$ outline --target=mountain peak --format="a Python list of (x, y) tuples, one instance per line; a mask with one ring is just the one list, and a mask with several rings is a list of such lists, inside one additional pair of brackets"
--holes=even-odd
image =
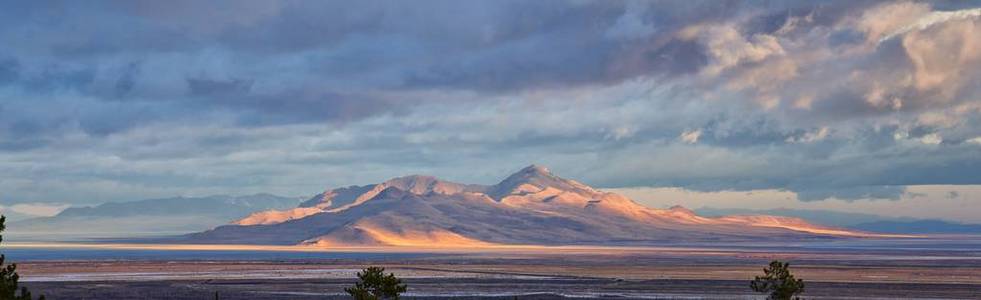
[(470, 192), (481, 191), (485, 188), (482, 186), (463, 184), (442, 180), (432, 176), (424, 175), (408, 175), (410, 176), (397, 177), (380, 184), (381, 187), (397, 187), (402, 190), (416, 194), (422, 195), (430, 193), (447, 194), (454, 194), (464, 192)]
[(692, 216), (696, 215), (695, 212), (683, 206), (679, 205), (675, 205), (667, 209), (670, 211), (687, 215), (692, 215)]
[(547, 188), (553, 188), (563, 191), (581, 193), (579, 192), (596, 193), (593, 189), (576, 181), (565, 179), (554, 175), (548, 168), (534, 164), (524, 168), (509, 176), (499, 183), (489, 188), (487, 194), (493, 198), (499, 200), (506, 196), (517, 193), (529, 192), (529, 188), (534, 189), (543, 190)]
[(508, 181), (510, 179), (519, 179), (523, 181), (531, 181), (545, 179), (553, 179), (564, 180), (555, 175), (546, 167), (534, 164), (533, 164), (526, 167), (507, 177), (504, 181)]
[(392, 178), (380, 184), (387, 187), (393, 186), (408, 191), (414, 191), (426, 190), (442, 181), (432, 176), (420, 175), (409, 175), (400, 177)]
[(439, 180), (436, 177), (428, 175), (416, 174), (411, 174), (413, 175), (409, 175), (397, 177), (391, 179), (385, 182), (402, 181), (435, 181)]
[(526, 174), (549, 175), (552, 175), (551, 171), (546, 167), (534, 164), (533, 164), (524, 168), (517, 173), (521, 173)]

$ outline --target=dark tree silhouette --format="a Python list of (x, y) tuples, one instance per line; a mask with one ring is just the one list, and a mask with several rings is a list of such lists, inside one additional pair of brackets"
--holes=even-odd
[(402, 280), (398, 278), (392, 273), (384, 275), (384, 268), (378, 267), (368, 267), (357, 274), (359, 280), (352, 288), (345, 288), (345, 291), (351, 295), (355, 300), (374, 300), (389, 299), (398, 300), (400, 294), (406, 291), (407, 286), (400, 281)]
[(768, 294), (767, 300), (799, 300), (798, 295), (804, 292), (804, 282), (800, 279), (796, 279), (789, 269), (789, 264), (775, 260), (774, 259), (764, 271), (764, 276), (756, 276), (750, 285), (753, 291)]
[[(16, 272), (16, 264), (11, 264), (4, 266), (5, 258), (4, 254), (0, 254), (0, 299), (5, 300), (31, 300), (32, 296), (26, 287), (21, 287), (18, 289), (19, 276)], [(5, 216), (0, 215), (0, 234), (5, 230)], [(39, 300), (45, 300), (43, 295), (39, 297)], [(0, 235), (0, 243), (2, 243), (2, 235)]]

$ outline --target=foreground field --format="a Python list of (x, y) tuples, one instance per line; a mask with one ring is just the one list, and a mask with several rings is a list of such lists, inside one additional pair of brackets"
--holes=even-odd
[(495, 251), (445, 251), (437, 253), (406, 253), (379, 251), (320, 257), (287, 253), (283, 256), (253, 253), (258, 259), (242, 260), (242, 252), (231, 254), (219, 252), (193, 253), (165, 252), (159, 256), (135, 258), (125, 255), (112, 259), (52, 259), (51, 255), (33, 259), (22, 249), (11, 254), (23, 257), (20, 269), (28, 286), (55, 299), (213, 299), (216, 292), (224, 299), (311, 299), (344, 298), (343, 288), (352, 284), (355, 272), (366, 265), (382, 265), (407, 281), (409, 298), (501, 298), (544, 299), (570, 297), (582, 298), (755, 299), (747, 284), (771, 258), (790, 261), (795, 274), (807, 281), (807, 299), (981, 299), (981, 248), (974, 242), (917, 241), (843, 244), (694, 246), (647, 248), (600, 248), (576, 247), (511, 249)]
[[(406, 280), (411, 288), (404, 298), (413, 299), (518, 299), (603, 298), (636, 299), (760, 299), (760, 295), (748, 292), (746, 280), (687, 280), (673, 279), (620, 281), (608, 279), (528, 279), (453, 278), (449, 279), (418, 278)], [(354, 281), (336, 279), (308, 280), (209, 280), (187, 281), (107, 282), (39, 282), (28, 285), (33, 289), (41, 290), (50, 295), (49, 299), (212, 299), (217, 291), (222, 299), (349, 299), (342, 289), (351, 285)], [(808, 286), (807, 299), (981, 299), (980, 285), (951, 284), (855, 283), (811, 282)]]

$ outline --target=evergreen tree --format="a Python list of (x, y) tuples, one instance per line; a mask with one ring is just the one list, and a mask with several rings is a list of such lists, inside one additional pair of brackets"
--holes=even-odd
[(794, 278), (796, 277), (789, 271), (789, 264), (775, 260), (774, 259), (764, 271), (764, 276), (756, 276), (750, 285), (753, 291), (768, 294), (767, 300), (799, 300), (798, 295), (804, 292), (804, 285), (803, 280)]
[(384, 275), (384, 268), (376, 267), (368, 267), (357, 274), (359, 281), (352, 288), (345, 288), (345, 291), (351, 295), (355, 300), (376, 300), (389, 299), (398, 300), (400, 294), (406, 291), (407, 286), (400, 281), (402, 280), (398, 278), (392, 273)]
[[(5, 256), (0, 253), (0, 300), (31, 300), (32, 298), (30, 293), (25, 286), (18, 289), (19, 276), (16, 272), (16, 264), (11, 264), (4, 266)], [(5, 216), (0, 215), (0, 234), (5, 230)], [(0, 243), (2, 243), (2, 235), (0, 235)], [(44, 296), (43, 295), (38, 298), (44, 300)]]

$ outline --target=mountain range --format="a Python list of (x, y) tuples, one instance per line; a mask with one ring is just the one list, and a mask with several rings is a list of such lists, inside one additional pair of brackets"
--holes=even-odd
[(846, 228), (856, 230), (882, 233), (913, 234), (981, 234), (981, 224), (968, 224), (936, 219), (921, 219), (906, 217), (890, 217), (864, 213), (854, 213), (825, 210), (792, 209), (783, 208), (759, 210), (735, 208), (721, 208), (703, 207), (695, 210), (698, 214), (706, 216), (720, 216), (736, 214), (761, 214), (792, 217), (800, 218), (816, 224), (830, 226)]
[(808, 239), (876, 236), (875, 234), (812, 224), (798, 218), (764, 215), (737, 215), (705, 217), (679, 206), (668, 209), (649, 208), (619, 194), (600, 191), (578, 182), (556, 176), (544, 167), (531, 165), (493, 185), (462, 184), (441, 180), (431, 176), (415, 175), (396, 178), (377, 184), (331, 189), (312, 198), (291, 209), (265, 211), (252, 214), (231, 224), (181, 237), (182, 241), (192, 243), (310, 245), (325, 247), (352, 246), (462, 246), (466, 247), (507, 244), (562, 245), (632, 245), (687, 241), (746, 241), (772, 239)]
[(0, 214), (7, 218), (6, 219), (7, 222), (14, 222), (22, 220), (34, 218), (38, 216), (21, 213), (5, 207), (0, 207)]
[(10, 235), (16, 238), (43, 239), (61, 240), (67, 238), (120, 237), (173, 235), (210, 229), (247, 216), (254, 212), (272, 209), (287, 209), (296, 206), (303, 199), (263, 194), (241, 196), (218, 195), (202, 197), (179, 197), (120, 202), (109, 202), (94, 206), (80, 207), (70, 207), (51, 217), (41, 217), (14, 221), (8, 227)]

